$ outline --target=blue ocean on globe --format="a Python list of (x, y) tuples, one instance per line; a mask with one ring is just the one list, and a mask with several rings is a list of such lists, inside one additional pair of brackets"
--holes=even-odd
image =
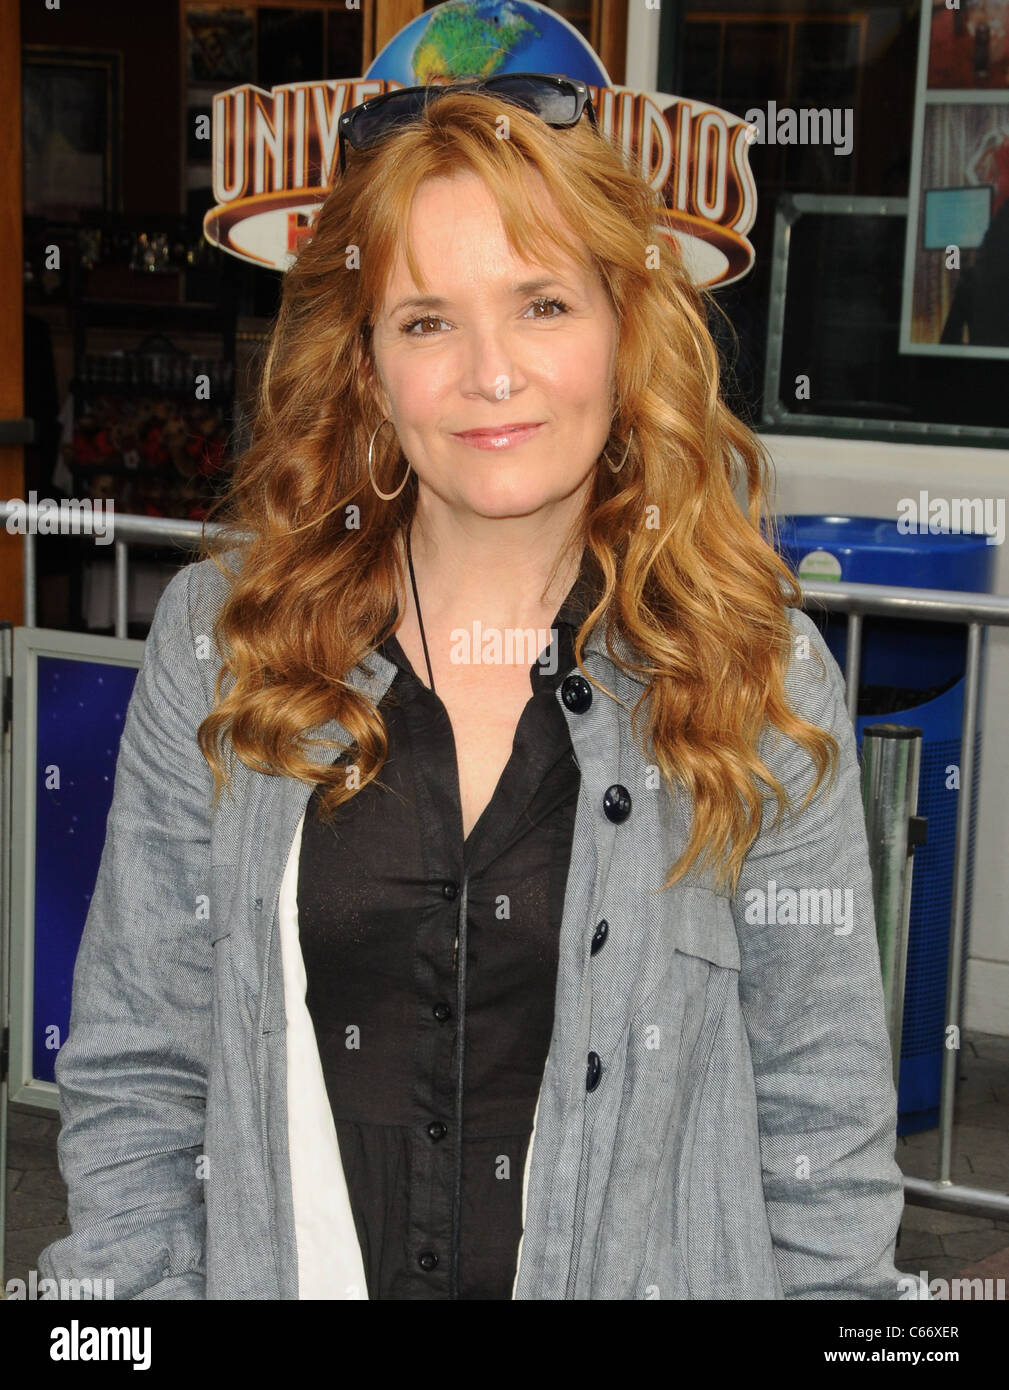
[(608, 75), (587, 40), (562, 17), (529, 0), (449, 0), (415, 18), (377, 54), (364, 77), (396, 81), (406, 86), (442, 83), (461, 77), (520, 72), (558, 73), (595, 85), (609, 86)]

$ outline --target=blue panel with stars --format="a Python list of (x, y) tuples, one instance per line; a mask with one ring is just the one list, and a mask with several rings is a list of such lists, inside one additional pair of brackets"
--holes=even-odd
[(100, 864), (122, 730), (138, 668), (97, 661), (38, 656), (34, 974), (33, 1073), (38, 1080), (53, 1081), (55, 1059), (68, 1034), (73, 970)]

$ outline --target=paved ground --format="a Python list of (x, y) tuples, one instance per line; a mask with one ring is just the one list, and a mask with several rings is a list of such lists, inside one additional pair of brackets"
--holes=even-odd
[[(1009, 1039), (972, 1033), (966, 1036), (960, 1062), (955, 1118), (953, 1180), (967, 1185), (1009, 1192)], [(11, 1112), (9, 1119), (7, 1240), (5, 1278), (26, 1278), (41, 1249), (70, 1231), (66, 1221), (66, 1190), (58, 1170), (56, 1146), (58, 1119)], [(929, 1279), (948, 1279), (967, 1272), (1004, 1280), (1009, 1293), (1009, 1216), (999, 1221), (938, 1211), (907, 1203), (895, 1260), (898, 1269), (916, 1274), (926, 1271)], [(938, 1133), (933, 1130), (897, 1140), (897, 1158), (904, 1174), (933, 1179), (937, 1172)]]
[[(965, 1032), (959, 1067), (954, 1130), (952, 1180), (965, 1185), (1009, 1193), (1009, 1038)], [(983, 1260), (985, 1269), (975, 1271), (983, 1277), (1004, 1278), (1009, 1297), (1009, 1215), (997, 1221), (935, 1210), (907, 1203), (895, 1260), (898, 1269), (916, 1273), (926, 1270), (930, 1279), (948, 1279), (966, 1272), (972, 1273)], [(934, 1179), (938, 1170), (939, 1139), (937, 1129), (898, 1139), (896, 1157), (906, 1176)]]

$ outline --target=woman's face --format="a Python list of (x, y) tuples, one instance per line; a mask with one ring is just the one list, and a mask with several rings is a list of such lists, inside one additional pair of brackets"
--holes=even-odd
[[(421, 481), (448, 505), (487, 517), (527, 515), (570, 496), (585, 482), (606, 445), (612, 414), (618, 322), (602, 280), (567, 257), (545, 266), (518, 259), (509, 248), (494, 200), (479, 177), (469, 174), (425, 181), (412, 207), (410, 235), (430, 299), (421, 301), (401, 249), (376, 320), (373, 338), (379, 405), (394, 425), (403, 451)], [(535, 426), (527, 431), (508, 431), (514, 425)]]

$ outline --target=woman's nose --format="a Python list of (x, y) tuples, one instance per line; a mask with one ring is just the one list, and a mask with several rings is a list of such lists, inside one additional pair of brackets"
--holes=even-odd
[(498, 324), (479, 324), (469, 333), (463, 356), (461, 388), (465, 391), (476, 392), (489, 398), (505, 399), (522, 385), (523, 374), (514, 343), (507, 330)]

